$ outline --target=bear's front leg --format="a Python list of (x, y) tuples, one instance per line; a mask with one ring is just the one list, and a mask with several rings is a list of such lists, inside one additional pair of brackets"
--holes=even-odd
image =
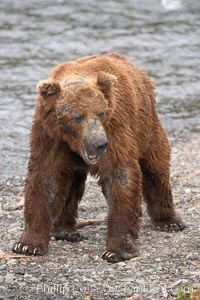
[(31, 167), (31, 171), (29, 170), (27, 177), (25, 188), (25, 207), (24, 211), (25, 227), (24, 231), (19, 241), (14, 244), (13, 249), (12, 247), (13, 252), (18, 253), (32, 255), (42, 255), (46, 253), (48, 249), (48, 245), (49, 241), (50, 231), (52, 224), (52, 220), (64, 204), (64, 199), (62, 199), (66, 197), (66, 192), (67, 186), (66, 182), (63, 182), (64, 187), (62, 187), (62, 182), (62, 178), (56, 178), (56, 172), (51, 171), (46, 168), (41, 169), (37, 171), (38, 167)]
[(103, 192), (107, 199), (109, 206), (107, 236), (107, 250), (103, 253), (102, 258), (107, 261), (113, 263), (130, 259), (138, 255), (135, 241), (138, 236), (138, 232), (140, 227), (140, 219), (142, 214), (141, 209), (142, 188), (141, 185), (141, 171), (137, 162), (135, 162), (135, 166), (115, 169), (113, 173), (106, 177), (102, 182), (102, 186)]

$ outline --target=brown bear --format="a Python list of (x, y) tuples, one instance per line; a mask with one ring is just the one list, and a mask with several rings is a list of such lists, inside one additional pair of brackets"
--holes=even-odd
[(185, 226), (181, 219), (175, 212), (169, 179), (170, 161), (170, 147), (165, 133), (158, 118), (155, 108), (155, 100), (154, 85), (145, 73), (132, 64), (128, 59), (117, 53), (109, 53), (103, 55), (86, 57), (58, 65), (50, 74), (47, 80), (38, 83), (38, 97), (30, 139), (30, 158), (25, 188), (25, 228), (21, 238), (13, 247), (13, 252), (34, 255), (41, 255), (47, 252), (50, 235), (53, 231), (55, 236), (63, 238), (63, 233), (68, 230), (75, 234), (77, 219), (78, 204), (83, 196), (87, 174), (96, 175), (101, 186), (108, 203), (107, 234), (107, 248), (101, 257), (109, 262), (116, 262), (130, 259), (138, 254), (135, 242), (140, 227), (141, 215), (141, 202), (143, 194), (154, 229), (161, 230), (182, 230)]

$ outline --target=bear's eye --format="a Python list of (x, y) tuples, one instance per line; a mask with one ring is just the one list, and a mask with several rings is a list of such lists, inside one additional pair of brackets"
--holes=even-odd
[(105, 115), (105, 112), (103, 111), (99, 113), (98, 116), (100, 119), (103, 119)]
[(82, 120), (83, 122), (84, 116), (77, 115), (73, 117), (75, 118), (74, 119), (76, 123), (80, 123)]

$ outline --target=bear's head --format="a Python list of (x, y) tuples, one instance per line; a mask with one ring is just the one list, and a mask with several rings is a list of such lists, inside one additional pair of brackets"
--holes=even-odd
[(66, 142), (73, 152), (77, 153), (89, 165), (97, 164), (100, 158), (107, 149), (109, 141), (106, 133), (108, 122), (111, 117), (114, 110), (114, 100), (113, 102), (114, 88), (117, 83), (117, 78), (113, 75), (101, 71), (97, 75), (96, 79), (79, 74), (75, 74), (69, 78), (65, 78), (65, 82), (59, 82), (54, 79), (50, 79), (39, 82), (38, 86), (39, 98), (39, 105), (40, 109), (39, 113), (43, 126), (50, 136), (55, 139), (59, 139)]

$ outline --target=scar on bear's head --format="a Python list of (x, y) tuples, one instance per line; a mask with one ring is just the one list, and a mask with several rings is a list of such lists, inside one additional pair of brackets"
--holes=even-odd
[(68, 80), (66, 80), (62, 83), (62, 87), (66, 88), (67, 87), (80, 85), (84, 82), (82, 81), (78, 81), (68, 82)]
[(69, 108), (68, 108), (66, 104), (63, 104), (59, 106), (60, 107), (55, 110), (56, 114), (56, 118), (58, 119), (62, 117), (63, 117), (64, 114), (68, 112), (68, 113), (72, 113), (73, 111), (73, 109)]
[[(85, 117), (83, 115), (79, 115), (75, 109), (67, 107), (67, 105), (66, 104), (62, 104), (60, 107), (55, 110), (55, 114), (57, 119), (60, 119), (67, 113), (71, 115), (76, 123), (81, 123), (84, 119)], [(65, 122), (65, 126), (66, 128), (66, 124)]]
[(81, 98), (85, 100), (87, 98), (94, 98), (96, 95), (95, 91), (89, 87), (83, 87), (79, 89), (77, 93), (77, 98)]

